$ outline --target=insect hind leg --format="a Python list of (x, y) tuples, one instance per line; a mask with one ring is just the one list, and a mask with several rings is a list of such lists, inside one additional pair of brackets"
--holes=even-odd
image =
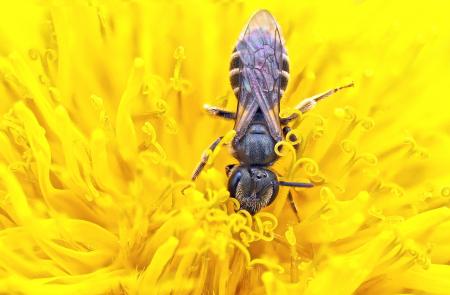
[(234, 112), (228, 111), (221, 108), (205, 104), (203, 107), (209, 114), (220, 117), (226, 119), (232, 120), (236, 119), (236, 113)]
[[(326, 98), (339, 91), (346, 88), (353, 87), (355, 82), (351, 82), (351, 83), (338, 87), (330, 89), (322, 93), (312, 96), (301, 101), (295, 108), (296, 109), (300, 111), (301, 113), (305, 113), (314, 108), (318, 101), (319, 101)], [(295, 119), (299, 116), (296, 112), (290, 116), (286, 118), (282, 118), (279, 122), (283, 125), (287, 124), (294, 119)]]

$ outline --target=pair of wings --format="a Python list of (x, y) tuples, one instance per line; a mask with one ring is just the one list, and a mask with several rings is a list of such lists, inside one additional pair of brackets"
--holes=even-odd
[(239, 54), (240, 60), (239, 91), (237, 96), (239, 100), (236, 117), (235, 126), (237, 140), (243, 137), (256, 113), (259, 109), (263, 115), (270, 133), (276, 142), (282, 140), (282, 133), (279, 118), (279, 103), (281, 95), (281, 75), (283, 63), (283, 56), (286, 52), (278, 24), (270, 13), (265, 10), (260, 10), (252, 17), (239, 38), (236, 49)]

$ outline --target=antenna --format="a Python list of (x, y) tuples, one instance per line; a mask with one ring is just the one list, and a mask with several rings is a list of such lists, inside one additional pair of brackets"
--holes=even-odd
[(293, 182), (280, 181), (277, 183), (281, 186), (285, 186), (296, 187), (310, 188), (314, 186), (312, 183), (309, 183)]

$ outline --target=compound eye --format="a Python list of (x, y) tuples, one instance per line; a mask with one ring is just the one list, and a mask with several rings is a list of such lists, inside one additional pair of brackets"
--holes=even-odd
[(231, 195), (231, 196), (235, 197), (236, 195), (236, 189), (242, 177), (242, 175), (241, 171), (238, 170), (230, 176), (228, 183), (228, 189)]

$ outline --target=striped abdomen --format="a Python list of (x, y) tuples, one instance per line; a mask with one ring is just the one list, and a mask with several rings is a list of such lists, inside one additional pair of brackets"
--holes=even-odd
[[(230, 67), (230, 80), (231, 86), (235, 95), (239, 99), (240, 87), (240, 83), (241, 79), (240, 76), (242, 67), (242, 63), (239, 51), (235, 47), (231, 56)], [(282, 97), (287, 86), (289, 78), (289, 60), (287, 54), (283, 52), (282, 59), (282, 66), (280, 76), (279, 75), (280, 81), (280, 97)]]

